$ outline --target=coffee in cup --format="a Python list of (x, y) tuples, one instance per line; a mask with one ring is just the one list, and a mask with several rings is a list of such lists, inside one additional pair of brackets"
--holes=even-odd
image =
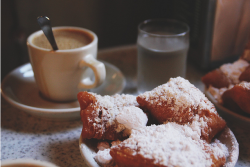
[[(89, 44), (93, 41), (93, 37), (90, 33), (83, 31), (76, 30), (70, 29), (58, 29), (53, 31), (54, 36), (59, 50), (75, 49), (78, 48), (85, 46)], [(39, 34), (41, 35), (36, 36), (32, 41), (33, 44), (39, 47), (47, 49), (52, 49), (52, 48), (45, 35), (43, 34)]]
[(97, 55), (97, 45), (98, 39), (94, 32), (83, 28), (73, 27), (56, 27), (51, 29), (55, 35), (55, 39), (58, 43), (59, 50), (54, 51), (41, 30), (30, 35), (27, 40), (27, 44), (28, 48), (30, 61), (32, 66), (36, 83), (43, 97), (55, 101), (68, 101), (77, 100), (77, 92), (94, 88), (95, 88), (102, 84), (106, 76), (106, 72), (104, 64), (96, 59)]

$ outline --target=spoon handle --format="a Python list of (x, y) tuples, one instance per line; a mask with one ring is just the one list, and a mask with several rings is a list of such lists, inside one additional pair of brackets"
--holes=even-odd
[(46, 16), (41, 16), (37, 18), (37, 21), (40, 27), (44, 33), (51, 45), (53, 49), (54, 50), (58, 50), (58, 47), (55, 40), (51, 26), (50, 21), (50, 19)]

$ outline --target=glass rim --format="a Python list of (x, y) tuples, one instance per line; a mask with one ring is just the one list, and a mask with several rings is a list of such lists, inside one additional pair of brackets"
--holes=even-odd
[[(175, 37), (184, 36), (189, 33), (190, 29), (188, 25), (184, 22), (179, 21), (174, 19), (166, 19), (162, 18), (158, 18), (156, 19), (149, 19), (142, 21), (144, 22), (139, 23), (138, 27), (138, 31), (152, 36), (163, 37)], [(181, 32), (183, 33), (178, 33), (170, 35), (166, 35), (151, 33), (141, 29), (142, 26), (153, 22), (167, 22), (176, 23), (182, 25), (184, 27), (186, 27), (186, 31)]]

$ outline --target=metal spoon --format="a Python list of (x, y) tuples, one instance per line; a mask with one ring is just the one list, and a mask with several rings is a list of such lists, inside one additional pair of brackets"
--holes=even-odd
[(53, 49), (54, 50), (58, 50), (58, 48), (53, 34), (50, 22), (50, 19), (46, 16), (41, 16), (37, 18), (37, 21), (40, 27), (44, 33), (47, 38)]

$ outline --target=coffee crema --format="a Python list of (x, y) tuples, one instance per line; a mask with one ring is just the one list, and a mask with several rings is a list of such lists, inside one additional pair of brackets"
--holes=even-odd
[[(57, 30), (53, 30), (53, 31), (57, 45), (59, 50), (65, 50), (79, 48), (87, 45), (93, 41), (94, 37), (89, 33), (85, 31), (79, 30), (63, 29), (59, 29)], [(33, 44), (39, 47), (52, 50), (52, 48), (49, 42), (44, 34), (42, 32), (42, 34), (35, 37), (34, 38), (32, 41)]]

